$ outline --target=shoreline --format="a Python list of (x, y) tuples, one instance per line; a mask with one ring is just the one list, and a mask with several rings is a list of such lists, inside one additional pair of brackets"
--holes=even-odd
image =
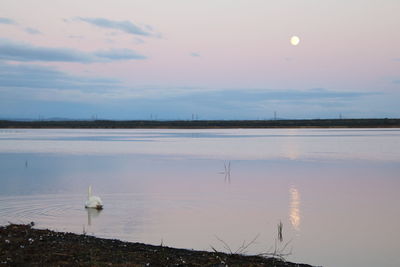
[(228, 129), (245, 128), (268, 129), (303, 128), (366, 128), (400, 128), (400, 119), (323, 119), (301, 120), (171, 120), (167, 121), (153, 120), (42, 120), (28, 121), (6, 120), (0, 120), (0, 129), (92, 129)]
[(58, 232), (46, 229), (34, 229), (32, 223), (27, 225), (15, 224), (10, 224), (6, 226), (0, 226), (0, 265), (15, 266), (97, 266), (216, 266), (238, 266), (297, 267), (312, 267), (309, 265), (292, 263), (271, 257), (251, 256), (236, 254), (229, 254), (221, 252), (211, 252), (172, 248), (160, 245), (161, 246), (148, 245), (140, 243), (125, 242), (114, 239), (107, 239), (81, 234)]

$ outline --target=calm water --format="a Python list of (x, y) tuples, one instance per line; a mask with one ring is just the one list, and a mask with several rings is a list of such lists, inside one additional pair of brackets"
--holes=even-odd
[[(35, 222), (38, 227), (80, 233), (84, 231), (97, 236), (178, 247), (211, 250), (210, 245), (224, 252), (223, 244), (218, 239), (223, 239), (233, 251), (259, 234), (255, 242), (247, 249), (249, 254), (272, 252), (275, 246), (279, 249), (289, 242), (285, 253), (292, 251), (288, 260), (332, 267), (399, 266), (400, 234), (400, 129), (327, 130), (323, 129), (259, 130), (230, 130), (0, 130), (0, 224)], [(94, 194), (102, 197), (105, 207), (102, 212), (88, 211), (83, 208), (89, 183), (93, 185)], [(283, 243), (277, 241), (277, 223), (283, 222)], [(230, 163), (230, 176), (224, 169)]]

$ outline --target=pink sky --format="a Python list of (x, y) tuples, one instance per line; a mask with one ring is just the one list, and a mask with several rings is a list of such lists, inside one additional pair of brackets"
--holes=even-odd
[[(317, 88), (338, 92), (362, 92), (398, 95), (400, 75), (400, 46), (399, 19), (400, 2), (388, 0), (380, 1), (313, 1), (309, 0), (281, 1), (208, 0), (202, 1), (173, 0), (169, 1), (154, 0), (132, 1), (56, 1), (44, 0), (39, 2), (16, 0), (4, 0), (1, 5), (0, 17), (14, 20), (14, 24), (0, 24), (0, 38), (15, 42), (47, 48), (66, 48), (89, 53), (100, 50), (119, 49), (130, 49), (148, 58), (141, 60), (120, 60), (93, 63), (33, 61), (16, 63), (50, 66), (72, 75), (113, 78), (121, 81), (127, 92), (141, 90), (140, 95), (146, 95), (149, 87), (165, 93), (171, 88), (186, 88), (185, 90), (238, 90), (252, 89), (263, 90), (298, 90), (305, 91)], [(152, 36), (132, 34), (116, 29), (100, 27), (86, 22), (79, 18), (102, 18), (115, 22), (127, 21), (151, 32)], [(302, 41), (295, 47), (289, 44), (291, 35), (298, 35)], [(393, 107), (385, 113), (400, 116), (400, 111)], [(27, 26), (37, 30), (41, 34), (30, 34), (26, 32)], [(357, 115), (362, 116), (361, 105)]]

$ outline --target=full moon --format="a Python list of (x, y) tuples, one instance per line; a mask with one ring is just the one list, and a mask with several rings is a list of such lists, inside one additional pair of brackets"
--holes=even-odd
[(293, 46), (297, 46), (299, 44), (300, 40), (301, 39), (297, 36), (292, 36), (290, 40), (290, 42)]

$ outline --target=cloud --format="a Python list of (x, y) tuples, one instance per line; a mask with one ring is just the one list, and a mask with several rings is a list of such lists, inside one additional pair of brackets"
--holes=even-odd
[(138, 35), (150, 37), (151, 36), (158, 36), (158, 34), (154, 33), (153, 29), (149, 26), (140, 27), (127, 20), (123, 21), (107, 20), (109, 19), (101, 18), (88, 18), (78, 17), (77, 19), (84, 22), (91, 24), (98, 27), (119, 30), (126, 33), (134, 35)]
[(82, 35), (69, 35), (68, 38), (75, 39), (81, 39), (79, 40), (86, 38)]
[(138, 54), (132, 50), (128, 49), (110, 49), (112, 50), (104, 51), (99, 51), (94, 53), (97, 57), (112, 60), (118, 60), (137, 59), (146, 59), (146, 57), (142, 55)]
[(84, 52), (68, 48), (58, 48), (40, 47), (26, 43), (16, 42), (5, 39), (0, 39), (0, 59), (24, 62), (36, 61), (59, 62), (77, 62), (81, 63), (104, 62), (119, 60), (136, 60), (145, 59), (146, 57), (135, 52), (135, 51), (128, 49), (114, 49), (106, 51)]
[(400, 58), (394, 58), (394, 61), (399, 61), (400, 63)]
[(146, 42), (143, 40), (143, 39), (135, 37), (133, 40), (134, 43), (137, 44), (142, 44)]
[(9, 18), (1, 17), (0, 18), (0, 24), (15, 24), (17, 23), (13, 20)]
[(298, 90), (240, 89), (208, 90), (194, 87), (162, 87), (158, 86), (136, 87), (130, 87), (115, 79), (72, 75), (52, 67), (29, 64), (14, 64), (0, 63), (0, 113), (4, 116), (16, 117), (21, 116), (31, 116), (38, 113), (48, 117), (57, 116), (83, 118), (92, 111), (116, 119), (138, 119), (149, 118), (150, 114), (158, 114), (158, 119), (187, 119), (194, 113), (199, 114), (200, 118), (215, 119), (243, 119), (266, 118), (272, 117), (274, 111), (278, 111), (278, 116), (283, 118), (326, 117), (338, 116), (341, 112), (346, 115), (369, 116), (374, 113), (366, 113), (379, 99), (385, 104), (387, 99), (392, 99), (391, 107), (398, 114), (397, 101), (398, 97), (389, 96), (373, 92), (367, 93), (352, 91), (342, 92), (323, 89)]
[(193, 57), (200, 57), (200, 54), (195, 52), (192, 52), (190, 55)]
[[(263, 109), (267, 106), (296, 106), (300, 105), (307, 106), (313, 105), (338, 107), (342, 105), (346, 105), (364, 97), (379, 94), (374, 92), (367, 93), (363, 92), (341, 92), (323, 89), (299, 90), (238, 89), (212, 90), (207, 90), (203, 88), (181, 87), (129, 87), (122, 84), (120, 80), (115, 79), (72, 75), (61, 71), (53, 67), (43, 66), (32, 64), (9, 64), (0, 62), (0, 87), (4, 94), (4, 90), (10, 90), (9, 94), (23, 90), (27, 90), (32, 94), (43, 94), (43, 90), (57, 90), (77, 92), (82, 95), (82, 99), (75, 99), (69, 100), (82, 102), (85, 98), (91, 101), (95, 98), (105, 100), (123, 101), (128, 100), (164, 106), (168, 103), (173, 103), (178, 106), (192, 106), (198, 109), (228, 109)], [(114, 57), (114, 53), (102, 56)]]
[(393, 83), (398, 84), (400, 84), (400, 80), (394, 80)]
[(199, 91), (167, 96), (155, 96), (152, 98), (148, 98), (124, 100), (137, 107), (140, 106), (142, 111), (138, 110), (138, 112), (143, 112), (143, 110), (150, 110), (159, 114), (164, 114), (170, 118), (175, 118), (184, 114), (188, 116), (193, 113), (199, 113), (201, 118), (222, 119), (243, 119), (266, 118), (272, 117), (273, 111), (278, 111), (278, 116), (287, 118), (289, 117), (296, 118), (317, 116), (328, 117), (333, 115), (336, 116), (340, 112), (347, 114), (353, 107), (354, 103), (361, 102), (371, 97), (375, 97), (379, 93), (345, 92), (341, 92), (330, 90), (279, 90), (257, 89), (242, 89), (228, 90), (216, 91)]
[(38, 30), (30, 27), (26, 27), (28, 28), (25, 28), (25, 32), (29, 33), (30, 34), (35, 34), (33, 35), (37, 34), (41, 34), (42, 33)]
[[(245, 88), (239, 89), (208, 90), (204, 88), (192, 87), (164, 87), (160, 86), (130, 87), (116, 79), (92, 76), (73, 75), (53, 67), (23, 63), (0, 63), (0, 113), (7, 116), (31, 116), (38, 113), (47, 116), (59, 116), (83, 118), (88, 111), (87, 107), (93, 104), (93, 109), (102, 114), (109, 114), (110, 118), (119, 119), (139, 119), (148, 118), (150, 113), (159, 115), (159, 119), (166, 119), (189, 118), (192, 113), (199, 114), (201, 118), (216, 119), (240, 119), (271, 118), (274, 110), (278, 111), (278, 116), (283, 118), (322, 117), (336, 116), (340, 113), (362, 115), (370, 109), (379, 98), (384, 104), (389, 97), (394, 103), (389, 107), (398, 112), (396, 97), (374, 92), (363, 92), (349, 91), (345, 92), (323, 89), (293, 90), (249, 89)], [(358, 113), (351, 113), (355, 109)]]
[(319, 89), (303, 90), (276, 90), (260, 89), (222, 90), (218, 91), (196, 92), (190, 95), (189, 97), (195, 97), (198, 101), (211, 102), (228, 102), (232, 103), (245, 101), (253, 103), (258, 102), (308, 102), (316, 100), (341, 100), (352, 99), (362, 97), (368, 95), (375, 94), (377, 93), (353, 92), (340, 92), (323, 89), (317, 88)]
[(11, 19), (10, 18), (0, 17), (0, 24), (17, 25), (26, 32), (30, 34), (40, 34), (42, 33), (38, 30), (31, 27), (25, 27), (25, 29), (22, 25), (18, 25), (18, 23)]
[(118, 80), (106, 78), (90, 77), (71, 75), (56, 69), (57, 68), (30, 64), (12, 64), (0, 63), (0, 88), (16, 89), (21, 88), (35, 89), (38, 93), (42, 89), (78, 90), (85, 91), (95, 91), (99, 92), (110, 89), (116, 89), (121, 87), (121, 82)]

